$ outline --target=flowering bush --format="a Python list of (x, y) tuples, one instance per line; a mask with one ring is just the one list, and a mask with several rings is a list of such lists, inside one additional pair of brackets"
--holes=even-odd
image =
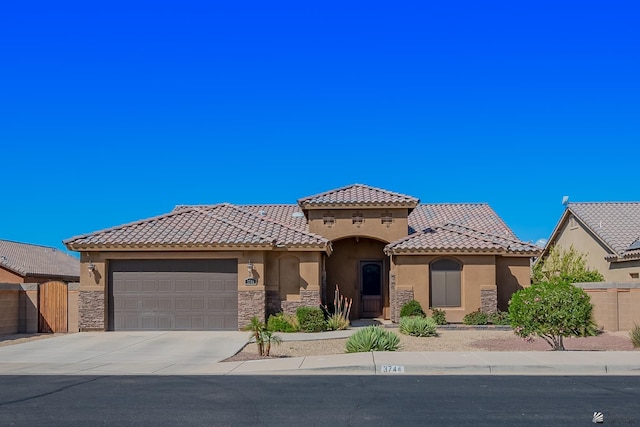
[(564, 280), (559, 279), (552, 282), (542, 282), (516, 292), (511, 298), (509, 309), (509, 314), (515, 334), (527, 339), (537, 336), (544, 340), (555, 350), (565, 350), (562, 337), (597, 335), (597, 328), (592, 319), (592, 306), (589, 296), (581, 289), (576, 287)]

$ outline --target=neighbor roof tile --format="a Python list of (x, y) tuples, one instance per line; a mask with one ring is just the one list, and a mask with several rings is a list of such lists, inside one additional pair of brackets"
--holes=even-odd
[(16, 242), (5, 240), (0, 240), (0, 266), (1, 266), (22, 276), (32, 275), (33, 276), (48, 276), (57, 277), (74, 280), (78, 280), (80, 271), (80, 263), (78, 259), (63, 252), (55, 248), (37, 245)]
[(615, 252), (614, 256), (622, 258), (639, 257), (640, 252), (634, 245), (640, 238), (640, 202), (583, 202), (579, 203), (569, 203), (566, 208), (572, 213)]

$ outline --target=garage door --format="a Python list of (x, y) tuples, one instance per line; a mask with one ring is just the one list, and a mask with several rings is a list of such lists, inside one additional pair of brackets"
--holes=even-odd
[(237, 260), (114, 260), (109, 263), (109, 324), (111, 330), (238, 330)]

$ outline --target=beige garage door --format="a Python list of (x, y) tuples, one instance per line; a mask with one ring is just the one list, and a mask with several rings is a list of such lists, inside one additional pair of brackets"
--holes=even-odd
[(111, 330), (238, 330), (237, 260), (223, 260), (115, 260), (110, 262), (109, 275), (109, 324)]

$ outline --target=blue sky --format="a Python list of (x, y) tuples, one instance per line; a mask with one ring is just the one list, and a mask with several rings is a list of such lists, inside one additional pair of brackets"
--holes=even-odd
[(294, 203), (298, 198), (353, 183), (362, 183), (416, 196), (423, 202), (488, 202), (523, 241), (548, 238), (563, 211), (562, 195), (573, 201), (640, 201), (636, 175), (640, 143), (640, 7), (634, 1), (492, 2), (328, 2), (32, 2), (5, 3), (0, 12), (0, 151), (4, 189), (0, 214), (0, 238), (63, 248), (61, 241), (72, 236), (168, 212), (178, 203)]

